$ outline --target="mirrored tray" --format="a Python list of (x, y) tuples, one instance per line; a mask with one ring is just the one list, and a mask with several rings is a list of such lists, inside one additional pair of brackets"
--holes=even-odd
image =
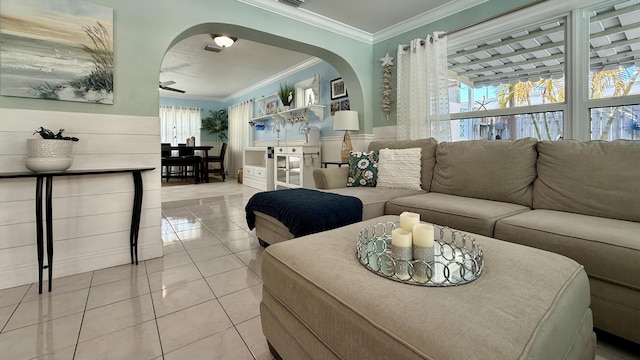
[(481, 275), (483, 268), (483, 252), (476, 240), (468, 234), (446, 227), (434, 225), (434, 262), (428, 262), (417, 260), (402, 260), (393, 258), (391, 248), (391, 231), (399, 227), (399, 222), (387, 222), (371, 225), (362, 229), (357, 235), (356, 252), (359, 262), (369, 270), (381, 276), (392, 280), (414, 285), (440, 287), (462, 285), (473, 281)]

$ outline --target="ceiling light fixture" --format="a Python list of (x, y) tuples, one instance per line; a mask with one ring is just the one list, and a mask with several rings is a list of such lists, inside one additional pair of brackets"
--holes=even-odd
[(225, 47), (229, 47), (233, 45), (237, 39), (236, 37), (232, 37), (225, 35), (212, 34), (211, 36), (214, 42), (219, 46), (225, 48)]

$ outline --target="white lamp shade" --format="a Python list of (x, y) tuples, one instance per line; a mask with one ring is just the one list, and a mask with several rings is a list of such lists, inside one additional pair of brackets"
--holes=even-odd
[(228, 36), (222, 35), (221, 35), (214, 37), (214, 41), (218, 46), (223, 47), (229, 47), (233, 45), (235, 41), (234, 39)]
[(359, 129), (358, 111), (346, 110), (348, 111), (336, 111), (334, 115), (333, 131), (337, 131), (347, 130), (358, 131)]

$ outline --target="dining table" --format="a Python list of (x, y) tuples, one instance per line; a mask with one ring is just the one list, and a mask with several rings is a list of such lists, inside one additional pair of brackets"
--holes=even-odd
[(201, 146), (171, 146), (172, 151), (176, 150), (180, 150), (185, 148), (192, 149), (195, 151), (201, 151), (203, 156), (202, 157), (202, 164), (201, 168), (202, 170), (201, 179), (208, 183), (209, 181), (209, 173), (208, 169), (209, 159), (209, 152), (214, 146), (205, 146), (199, 145)]

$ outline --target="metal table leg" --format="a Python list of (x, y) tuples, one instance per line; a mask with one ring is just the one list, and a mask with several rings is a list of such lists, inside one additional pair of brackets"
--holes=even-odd
[(143, 185), (140, 171), (134, 171), (132, 172), (134, 184), (134, 197), (130, 235), (131, 264), (138, 264), (138, 241), (142, 202), (143, 192)]
[(42, 207), (42, 190), (43, 176), (37, 176), (36, 179), (35, 207), (36, 217), (36, 231), (37, 235), (36, 239), (37, 251), (37, 257), (39, 270), (39, 294), (43, 293), (42, 292), (42, 286), (43, 264), (43, 240)]
[(53, 256), (53, 237), (52, 214), (52, 190), (53, 176), (46, 176), (46, 226), (47, 248), (47, 256), (48, 264), (44, 268), (48, 268), (48, 291), (51, 292), (52, 290), (52, 278)]

